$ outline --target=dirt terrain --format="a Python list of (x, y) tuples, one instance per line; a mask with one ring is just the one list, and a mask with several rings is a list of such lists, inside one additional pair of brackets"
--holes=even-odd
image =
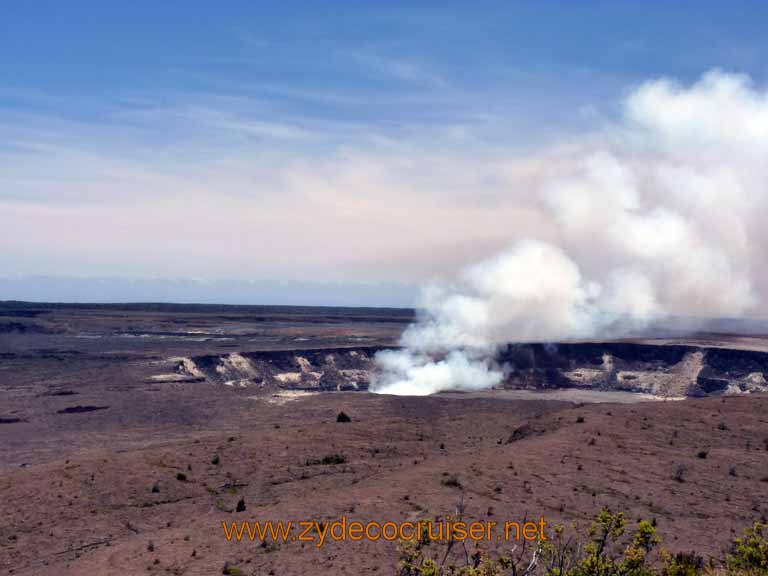
[[(254, 351), (378, 347), (394, 344), (413, 315), (411, 310), (350, 309), (250, 306), (146, 305), (44, 305), (0, 302), (0, 466), (29, 464), (60, 455), (62, 444), (71, 450), (102, 445), (107, 436), (112, 446), (143, 444), (148, 437), (182, 436), (197, 430), (222, 429), (253, 408), (249, 397), (274, 390), (255, 381), (248, 387), (226, 385), (227, 380), (243, 379), (231, 361), (232, 376), (205, 380), (176, 371), (185, 358), (197, 358), (204, 369), (208, 360)], [(87, 410), (81, 416), (64, 411)]]
[[(225, 307), (50, 307), (13, 304), (0, 310), (0, 574), (222, 574), (226, 563), (244, 574), (393, 574), (398, 557), (395, 542), (351, 542), (228, 542), (221, 521), (306, 520), (412, 521), (452, 514), (463, 500), (465, 519), (505, 521), (544, 516), (548, 523), (585, 522), (603, 505), (626, 511), (630, 519), (653, 518), (669, 549), (716, 553), (747, 523), (768, 517), (768, 396), (738, 387), (748, 375), (762, 371), (762, 356), (711, 353), (712, 348), (728, 350), (729, 336), (717, 336), (718, 347), (680, 338), (622, 349), (611, 343), (589, 343), (558, 354), (540, 373), (518, 361), (521, 390), (502, 390), (479, 394), (448, 394), (426, 398), (382, 396), (365, 392), (365, 372), (376, 349), (393, 345), (413, 314), (409, 311)], [(665, 381), (670, 391), (683, 392), (702, 375), (730, 383), (702, 393), (707, 397), (634, 403), (630, 389), (612, 387), (622, 372)], [(591, 367), (610, 378), (559, 378)], [(540, 363), (541, 350), (521, 348)], [(503, 542), (489, 542), (491, 551), (510, 547)], [(607, 350), (613, 359), (611, 371), (604, 368)], [(342, 410), (352, 422), (336, 422)], [(691, 369), (690, 354), (701, 361)]]

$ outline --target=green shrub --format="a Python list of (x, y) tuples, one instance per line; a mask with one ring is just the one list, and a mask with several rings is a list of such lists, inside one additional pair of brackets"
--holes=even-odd
[(687, 553), (680, 552), (674, 555), (667, 553), (663, 553), (664, 562), (662, 568), (662, 576), (697, 576), (703, 571), (704, 565), (704, 559), (693, 552)]
[(753, 574), (768, 574), (768, 524), (756, 523), (745, 529), (743, 537), (735, 539), (731, 552), (726, 559), (727, 567), (734, 571), (741, 571)]
[(227, 562), (226, 562), (222, 570), (222, 574), (230, 576), (243, 576), (243, 571), (239, 568), (232, 566)]
[(438, 543), (430, 541), (426, 534), (420, 534), (418, 539), (401, 542), (398, 549), (400, 554), (399, 576), (768, 576), (768, 524), (756, 523), (744, 531), (744, 535), (734, 541), (729, 553), (720, 561), (713, 559), (708, 564), (694, 552), (683, 553), (655, 552), (661, 541), (656, 532), (655, 523), (641, 519), (630, 532), (623, 512), (614, 513), (605, 507), (597, 516), (585, 534), (566, 535), (565, 526), (550, 527), (547, 538), (515, 554), (514, 558), (507, 556), (492, 557), (477, 547), (473, 553), (462, 547), (463, 554), (454, 554), (461, 559), (461, 565), (446, 563), (453, 543), (443, 543), (448, 549), (435, 549)]

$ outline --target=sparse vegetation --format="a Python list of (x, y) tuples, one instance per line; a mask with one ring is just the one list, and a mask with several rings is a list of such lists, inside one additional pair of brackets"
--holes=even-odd
[(664, 560), (662, 572), (664, 576), (695, 576), (702, 573), (704, 566), (704, 559), (700, 556), (692, 552), (687, 553), (681, 552), (673, 555), (666, 552), (661, 552)]
[(224, 566), (222, 570), (222, 574), (230, 576), (242, 576), (243, 572), (240, 568), (230, 565), (229, 562), (225, 562)]
[(457, 477), (453, 475), (449, 475), (441, 479), (441, 484), (447, 487), (453, 487), (461, 489), (462, 485)]
[(220, 464), (220, 458), (218, 454), (216, 455), (214, 455), (211, 461), (211, 464), (217, 466)]
[(320, 459), (308, 459), (304, 462), (306, 466), (321, 465), (332, 465), (343, 464), (347, 462), (346, 457), (340, 454), (331, 454), (327, 455)]
[(181, 482), (186, 482), (187, 480), (187, 475), (181, 472), (178, 472), (176, 475), (176, 479)]
[(768, 525), (757, 523), (745, 530), (743, 536), (734, 540), (730, 551), (722, 560), (712, 559), (706, 564), (702, 557), (694, 552), (669, 553), (661, 548), (661, 539), (657, 534), (655, 521), (639, 520), (632, 531), (628, 531), (628, 521), (622, 512), (615, 513), (604, 507), (585, 533), (567, 534), (564, 526), (555, 526), (547, 537), (527, 547), (522, 545), (513, 549), (512, 555), (493, 556), (478, 547), (471, 554), (464, 543), (451, 555), (455, 542), (448, 542), (442, 547), (428, 539), (426, 534), (400, 544), (399, 576), (669, 576), (762, 576), (768, 573)]

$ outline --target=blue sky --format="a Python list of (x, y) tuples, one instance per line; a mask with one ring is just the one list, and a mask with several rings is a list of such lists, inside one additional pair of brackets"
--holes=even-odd
[[(271, 282), (295, 283), (297, 303), (322, 303), (312, 284), (338, 286), (336, 302), (406, 305), (421, 282), (450, 271), (505, 244), (497, 207), (505, 202), (499, 168), (506, 156), (569, 140), (620, 118), (624, 97), (642, 83), (663, 76), (688, 85), (712, 68), (747, 74), (758, 85), (766, 80), (767, 6), (752, 2), (242, 2), (71, 2), (8, 2), (0, 10), (0, 218), (13, 224), (0, 231), (0, 298), (72, 299), (72, 282), (107, 277), (102, 299), (228, 299), (214, 287), (222, 281), (265, 283), (252, 299), (269, 303), (282, 297)], [(153, 285), (186, 286), (178, 279), (210, 283), (210, 292), (156, 291)], [(148, 279), (146, 293), (120, 287)]]

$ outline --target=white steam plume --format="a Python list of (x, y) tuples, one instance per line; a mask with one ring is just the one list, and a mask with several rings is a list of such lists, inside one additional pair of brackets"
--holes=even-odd
[(377, 359), (381, 372), (372, 388), (379, 393), (424, 395), (447, 389), (477, 389), (498, 385), (504, 378), (503, 370), (492, 361), (497, 346), (502, 343), (621, 336), (667, 316), (735, 317), (757, 309), (767, 291), (764, 274), (754, 274), (755, 265), (765, 253), (768, 186), (768, 93), (755, 89), (747, 77), (712, 71), (688, 88), (664, 80), (646, 83), (628, 96), (622, 122), (565, 149), (544, 152), (549, 166), (531, 191), (537, 205), (556, 229), (555, 241), (521, 240), (505, 251), (465, 269), (453, 284), (433, 286), (425, 290), (422, 316), (402, 334), (403, 350), (382, 352)]

